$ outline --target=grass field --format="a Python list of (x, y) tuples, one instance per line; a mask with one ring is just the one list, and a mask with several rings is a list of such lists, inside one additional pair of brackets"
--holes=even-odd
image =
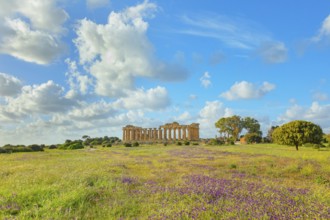
[(6, 154), (0, 155), (0, 219), (291, 219), (295, 218), (306, 219), (330, 219), (330, 148), (319, 150), (301, 147), (298, 152), (292, 147), (270, 145), (206, 146), (142, 146), (134, 148), (117, 147), (76, 150), (72, 151), (58, 150), (46, 150), (45, 152)]

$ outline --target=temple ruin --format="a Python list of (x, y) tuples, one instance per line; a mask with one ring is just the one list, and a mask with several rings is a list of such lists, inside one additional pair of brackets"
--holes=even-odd
[(174, 123), (169, 123), (161, 126), (157, 129), (158, 128), (147, 128), (137, 127), (132, 125), (128, 125), (123, 128), (123, 141), (126, 142), (134, 141), (141, 142), (154, 142), (161, 141), (159, 142), (188, 140), (189, 141), (199, 141), (199, 123), (193, 123), (189, 125), (181, 125), (176, 122), (172, 122)]

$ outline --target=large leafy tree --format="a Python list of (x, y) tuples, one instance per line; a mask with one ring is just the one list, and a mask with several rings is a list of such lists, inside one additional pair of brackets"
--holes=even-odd
[(304, 144), (305, 143), (309, 143), (320, 144), (322, 140), (323, 134), (321, 127), (311, 122), (299, 120), (297, 120), (285, 124), (275, 129), (272, 134), (272, 138), (275, 143), (286, 145), (295, 146), (297, 151), (298, 150), (298, 146), (300, 146)]
[(250, 117), (246, 117), (242, 120), (243, 126), (247, 131), (247, 133), (251, 134), (252, 133), (260, 134), (260, 136), (262, 135), (260, 129), (260, 125), (258, 121), (258, 120), (255, 119)]
[(215, 124), (216, 127), (219, 128), (219, 132), (226, 135), (228, 137), (232, 137), (236, 140), (241, 132), (243, 128), (243, 122), (240, 116), (235, 115), (230, 117), (225, 117), (218, 120)]

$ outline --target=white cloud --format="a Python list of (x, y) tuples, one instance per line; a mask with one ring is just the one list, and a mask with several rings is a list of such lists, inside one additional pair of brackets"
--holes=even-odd
[(4, 73), (0, 73), (0, 97), (3, 96), (14, 96), (18, 94), (21, 91), (22, 85), (21, 81), (19, 79), (15, 77)]
[(329, 95), (325, 93), (319, 92), (317, 92), (313, 94), (313, 99), (317, 101), (324, 101), (329, 100)]
[(211, 84), (211, 80), (210, 79), (211, 77), (209, 73), (207, 72), (206, 71), (200, 79), (201, 84), (204, 88), (208, 88)]
[(242, 81), (240, 82), (236, 82), (230, 89), (230, 90), (220, 94), (220, 97), (222, 97), (228, 100), (249, 99), (257, 99), (262, 97), (274, 89), (275, 89), (275, 85), (268, 82), (263, 82), (262, 86), (258, 86), (252, 83), (246, 81)]
[(66, 30), (62, 25), (68, 18), (68, 14), (62, 9), (57, 6), (55, 0), (44, 1), (42, 0), (28, 0), (24, 1), (14, 0), (10, 1), (0, 0), (0, 53), (8, 54), (22, 60), (39, 64), (48, 64), (59, 56), (65, 49), (64, 45), (61, 41), (61, 37)]
[[(183, 16), (182, 20), (186, 27), (183, 27), (178, 33), (203, 37), (216, 39), (228, 47), (238, 49), (260, 51), (258, 54), (269, 63), (277, 63), (284, 62), (287, 58), (287, 49), (284, 43), (276, 40), (272, 39), (271, 34), (266, 31), (255, 22), (237, 17), (232, 17), (215, 14), (203, 14), (205, 15)], [(216, 56), (212, 57), (212, 63), (216, 64), (222, 61), (224, 56), (221, 53)]]
[(68, 99), (64, 97), (64, 89), (61, 85), (56, 84), (52, 81), (48, 81), (48, 82), (40, 85), (26, 86), (23, 87), (21, 93), (16, 97), (10, 97), (6, 99), (6, 104), (0, 106), (0, 120), (15, 120), (19, 117), (33, 116), (34, 115), (43, 114), (47, 115), (53, 113), (66, 111), (76, 104), (76, 102), (72, 100)]
[(322, 40), (326, 40), (329, 41), (330, 35), (330, 15), (328, 15), (323, 22), (321, 28), (319, 30), (318, 34), (312, 38), (312, 42), (317, 42), (315, 43), (322, 41)]
[(71, 89), (67, 92), (66, 97), (71, 99), (79, 97), (80, 94), (85, 96), (93, 85), (93, 79), (92, 79), (86, 75), (81, 74), (78, 70), (78, 68), (76, 62), (66, 58), (65, 62), (67, 63), (68, 67), (68, 73), (67, 71), (66, 75), (68, 78), (68, 83)]
[(176, 117), (174, 117), (174, 121), (176, 121), (180, 123), (181, 124), (187, 124), (191, 123), (191, 122), (194, 117), (187, 111), (184, 112), (180, 115)]
[(271, 42), (267, 43), (264, 43), (259, 49), (259, 53), (265, 62), (270, 63), (281, 63), (286, 61), (287, 59), (287, 49), (284, 43), (280, 42)]
[(170, 101), (167, 90), (163, 87), (158, 86), (158, 87), (147, 90), (141, 89), (134, 91), (129, 92), (126, 97), (120, 98), (114, 102), (114, 106), (118, 109), (122, 109), (121, 108), (133, 110), (138, 109), (156, 110), (160, 110), (164, 109), (170, 105)]
[(213, 137), (218, 134), (217, 133), (215, 126), (216, 121), (223, 117), (228, 117), (233, 115), (233, 111), (229, 108), (224, 107), (223, 103), (222, 103), (218, 101), (213, 101), (211, 102), (206, 102), (205, 106), (200, 110), (198, 119), (198, 123), (200, 123), (200, 127), (201, 137)]
[(319, 125), (324, 129), (329, 130), (330, 128), (330, 114), (329, 116), (330, 109), (330, 105), (321, 105), (317, 102), (313, 102), (310, 107), (305, 107), (295, 104), (288, 108), (285, 113), (278, 118), (278, 119), (281, 123), (285, 123), (294, 120), (304, 120), (311, 121)]
[(170, 81), (182, 80), (187, 77), (187, 71), (178, 64), (168, 64), (157, 60), (154, 56), (154, 50), (152, 45), (149, 41), (146, 34), (148, 27), (148, 23), (143, 19), (147, 17), (152, 17), (154, 13), (157, 9), (157, 5), (146, 1), (136, 6), (128, 8), (121, 12), (111, 12), (109, 16), (107, 24), (97, 24), (92, 21), (86, 19), (80, 20), (76, 29), (77, 37), (74, 41), (80, 56), (80, 64), (84, 65), (96, 79), (95, 90), (97, 94), (112, 97), (123, 97), (128, 91), (136, 89), (134, 82), (136, 77), (147, 77)]
[(88, 8), (96, 8), (103, 7), (108, 5), (110, 1), (108, 0), (88, 0), (86, 1)]

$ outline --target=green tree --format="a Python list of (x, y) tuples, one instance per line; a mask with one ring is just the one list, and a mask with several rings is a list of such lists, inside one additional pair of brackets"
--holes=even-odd
[(299, 120), (297, 120), (285, 124), (275, 129), (272, 134), (272, 139), (273, 139), (275, 143), (286, 145), (295, 146), (297, 151), (298, 150), (298, 146), (300, 146), (306, 143), (309, 143), (320, 144), (322, 140), (323, 136), (323, 132), (320, 126), (317, 125), (311, 122)]
[(267, 138), (269, 142), (273, 142), (272, 134), (276, 128), (280, 127), (278, 126), (271, 126), (271, 127), (268, 131), (267, 137), (265, 138)]
[(246, 117), (242, 120), (243, 126), (247, 131), (247, 133), (252, 133), (261, 134), (258, 136), (262, 136), (262, 133), (260, 129), (260, 125), (258, 121), (258, 120), (255, 119), (250, 117)]
[(240, 116), (235, 115), (230, 117), (225, 117), (218, 120), (215, 124), (216, 127), (220, 129), (219, 130), (220, 134), (224, 134), (227, 135), (227, 138), (232, 137), (236, 140), (237, 140), (243, 128), (243, 122)]

